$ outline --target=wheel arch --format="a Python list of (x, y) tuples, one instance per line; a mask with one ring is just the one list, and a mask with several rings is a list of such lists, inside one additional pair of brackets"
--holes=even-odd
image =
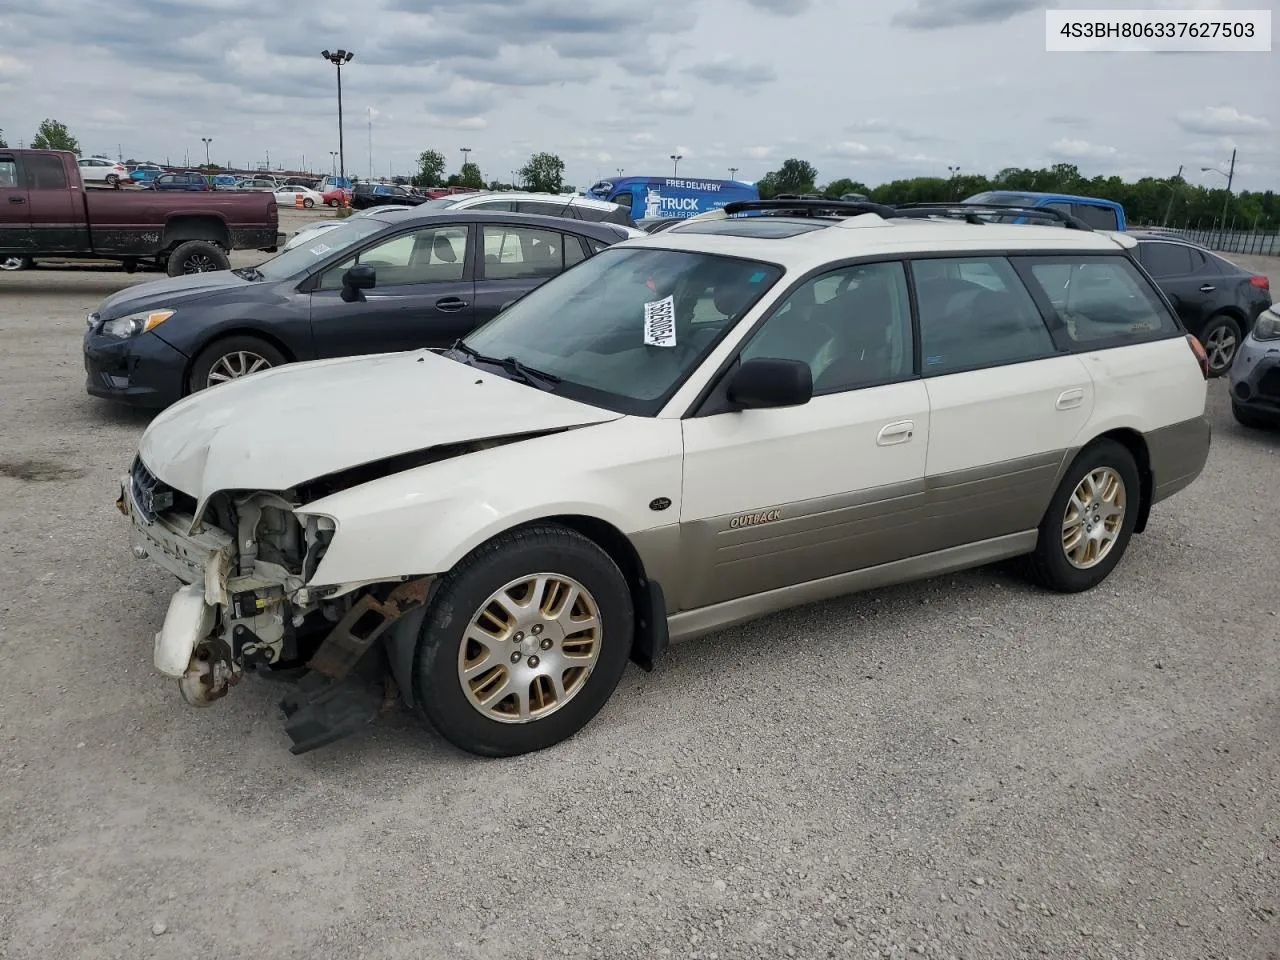
[(298, 360), (297, 352), (293, 350), (281, 339), (276, 335), (260, 328), (245, 324), (235, 324), (218, 330), (214, 334), (191, 350), (184, 367), (182, 382), (185, 396), (190, 394), (190, 380), (192, 371), (197, 360), (207, 349), (224, 340), (239, 336), (253, 337), (265, 341), (283, 354), (288, 362), (294, 362)]
[(1081, 448), (1080, 455), (1101, 440), (1111, 440), (1121, 445), (1131, 454), (1137, 466), (1140, 482), (1140, 501), (1134, 533), (1143, 533), (1149, 517), (1154, 489), (1154, 478), (1151, 466), (1150, 453), (1146, 439), (1141, 432), (1131, 427), (1121, 427), (1111, 429), (1095, 437)]
[(161, 244), (161, 250), (170, 253), (182, 243), (190, 241), (203, 241), (217, 244), (227, 251), (231, 248), (229, 227), (221, 217), (213, 214), (177, 214), (170, 217), (166, 222)]

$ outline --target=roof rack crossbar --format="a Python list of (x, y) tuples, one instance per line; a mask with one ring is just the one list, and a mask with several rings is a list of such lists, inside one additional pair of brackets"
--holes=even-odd
[(886, 219), (896, 215), (894, 206), (870, 202), (856, 202), (819, 199), (797, 198), (790, 199), (755, 200), (730, 202), (722, 208), (726, 216), (753, 211), (785, 212), (789, 214), (803, 216), (853, 216), (872, 213)]
[(985, 223), (982, 215), (999, 215), (1052, 220), (1062, 223), (1066, 228), (1093, 232), (1093, 228), (1082, 220), (1058, 210), (1047, 207), (1031, 207), (1003, 204), (914, 202), (896, 205), (896, 217), (922, 217), (937, 216), (957, 218), (976, 224)]

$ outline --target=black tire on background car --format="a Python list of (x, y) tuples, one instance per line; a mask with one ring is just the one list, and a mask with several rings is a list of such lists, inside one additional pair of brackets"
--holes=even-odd
[(200, 352), (193, 361), (188, 380), (188, 390), (192, 393), (257, 372), (287, 363), (288, 359), (272, 344), (260, 338), (247, 335), (237, 335), (215, 341)]
[(1239, 424), (1250, 429), (1265, 429), (1273, 427), (1280, 427), (1280, 417), (1270, 418), (1263, 414), (1244, 406), (1233, 400), (1232, 405), (1232, 412), (1234, 417)]
[(9, 271), (17, 271), (31, 269), (34, 265), (33, 259), (29, 257), (13, 256), (8, 256), (4, 257), (0, 257), (0, 270)]
[(545, 749), (575, 734), (595, 716), (615, 689), (625, 669), (634, 637), (634, 616), (628, 584), (612, 558), (595, 543), (572, 530), (555, 524), (540, 524), (511, 530), (476, 548), (443, 577), (424, 619), (415, 656), (414, 699), (425, 719), (446, 739), (465, 752), (492, 757), (510, 756)]
[(315, 203), (313, 199), (309, 197), (303, 199), (303, 206), (308, 209), (314, 208)]
[(1242, 339), (1242, 333), (1239, 323), (1232, 317), (1226, 314), (1216, 314), (1210, 319), (1201, 332), (1199, 338), (1208, 356), (1210, 377), (1220, 377), (1229, 370), (1237, 352)]
[(1141, 493), (1140, 476), (1132, 454), (1120, 443), (1101, 438), (1083, 449), (1068, 468), (1041, 521), (1036, 550), (1020, 561), (1021, 572), (1034, 584), (1056, 592), (1075, 593), (1091, 589), (1107, 577), (1122, 558), (1138, 518)]
[(171, 277), (230, 269), (230, 261), (226, 252), (216, 244), (207, 241), (191, 240), (178, 245), (167, 258), (166, 273)]
[(110, 174), (105, 179), (108, 185), (115, 189), (119, 189), (121, 184), (119, 176), (115, 174)]

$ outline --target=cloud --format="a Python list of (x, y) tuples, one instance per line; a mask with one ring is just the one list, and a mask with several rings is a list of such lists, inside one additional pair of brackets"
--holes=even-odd
[(1220, 106), (1182, 112), (1175, 119), (1175, 123), (1186, 132), (1211, 135), (1253, 135), (1267, 133), (1272, 127), (1268, 120), (1243, 113), (1235, 107), (1227, 106)]
[(1052, 0), (915, 0), (914, 6), (894, 15), (891, 20), (893, 24), (915, 30), (926, 30), (999, 23), (1034, 10), (1039, 10), (1058, 5)]
[(896, 152), (887, 146), (877, 145), (870, 145), (857, 141), (844, 141), (831, 146), (828, 151), (830, 155), (849, 159), (884, 158), (894, 157)]
[(656, 138), (653, 134), (647, 131), (642, 131), (629, 136), (629, 142), (633, 144), (649, 144), (655, 142)]
[(488, 128), (488, 121), (482, 116), (454, 117), (428, 114), (423, 118), (427, 125), (434, 127), (465, 131), (479, 131)]
[(722, 57), (715, 60), (687, 68), (687, 72), (709, 83), (736, 87), (753, 86), (771, 82), (777, 79), (776, 71), (770, 65), (763, 63), (744, 62), (726, 57)]
[(812, 4), (812, 0), (744, 0), (749, 5), (764, 12), (779, 15), (793, 15), (806, 12)]
[(923, 131), (898, 123), (889, 121), (882, 118), (871, 117), (852, 121), (846, 128), (849, 132), (858, 133), (887, 134), (908, 142), (923, 142), (936, 141), (940, 139), (937, 134)]
[(26, 76), (29, 72), (28, 66), (22, 61), (11, 55), (0, 53), (0, 82), (17, 79)]
[(1054, 114), (1046, 118), (1049, 123), (1057, 126), (1080, 127), (1089, 125), (1090, 121), (1086, 118), (1069, 114)]
[(1073, 159), (1095, 159), (1112, 157), (1116, 156), (1118, 152), (1116, 148), (1108, 145), (1094, 144), (1084, 140), (1063, 138), (1056, 141), (1049, 148), (1050, 154), (1056, 158)]

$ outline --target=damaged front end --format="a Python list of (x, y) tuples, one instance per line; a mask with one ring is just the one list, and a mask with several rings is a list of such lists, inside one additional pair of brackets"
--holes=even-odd
[(203, 505), (159, 480), (137, 457), (123, 482), (117, 506), (132, 523), (134, 556), (151, 559), (185, 584), (173, 596), (163, 625), (154, 638), (154, 663), (160, 672), (177, 678), (183, 698), (194, 706), (206, 706), (223, 697), (250, 669), (271, 678), (295, 681), (282, 702), (294, 753), (301, 753), (345, 736), (372, 720), (384, 702), (385, 658), (366, 656), (391, 624), (427, 602), (434, 577), (427, 575), (380, 582), (309, 586), (335, 533), (336, 523), (327, 517), (295, 513), (300, 506), (315, 499), (316, 490), (218, 492)]

